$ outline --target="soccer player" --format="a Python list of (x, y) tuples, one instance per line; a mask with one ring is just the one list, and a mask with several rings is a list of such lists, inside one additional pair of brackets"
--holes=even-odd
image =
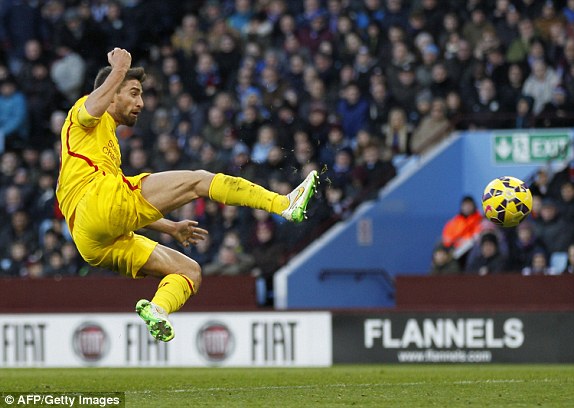
[(134, 278), (149, 276), (161, 278), (157, 291), (151, 301), (143, 299), (137, 302), (136, 311), (145, 322), (152, 336), (160, 341), (170, 341), (174, 336), (174, 330), (168, 318), (169, 313), (179, 310), (189, 297), (197, 293), (201, 282), (201, 270), (197, 262), (178, 252), (133, 232), (144, 227), (169, 234), (186, 247), (203, 239), (207, 231), (198, 227), (196, 221), (186, 220), (177, 222), (165, 219), (164, 215), (199, 197), (205, 197), (227, 205), (247, 206), (279, 214), (290, 221), (299, 222), (304, 219), (308, 201), (315, 193), (318, 176), (316, 171), (311, 172), (299, 186), (288, 195), (280, 195), (241, 178), (199, 170), (195, 171), (172, 171), (126, 177), (122, 174), (120, 150), (115, 132), (118, 125), (133, 126), (143, 107), (142, 83), (145, 79), (144, 68), (131, 66), (131, 54), (124, 49), (116, 48), (107, 54), (109, 65), (100, 70), (95, 81), (94, 89), (90, 94), (79, 99), (70, 110), (62, 129), (61, 167), (57, 189), (57, 198), (79, 252), (90, 265), (109, 268)]

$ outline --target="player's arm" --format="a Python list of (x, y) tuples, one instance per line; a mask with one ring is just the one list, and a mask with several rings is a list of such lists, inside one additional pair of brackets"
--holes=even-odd
[(175, 239), (184, 246), (186, 247), (191, 244), (195, 245), (200, 240), (204, 240), (208, 232), (207, 230), (197, 227), (198, 223), (199, 222), (190, 220), (174, 221), (163, 218), (155, 222), (146, 226), (146, 228), (171, 235)]
[(131, 65), (131, 56), (129, 52), (123, 49), (115, 48), (107, 54), (109, 64), (112, 68), (111, 72), (102, 85), (90, 93), (84, 104), (87, 113), (93, 117), (98, 118), (102, 116), (108, 108), (112, 101), (115, 94), (125, 78), (125, 76)]

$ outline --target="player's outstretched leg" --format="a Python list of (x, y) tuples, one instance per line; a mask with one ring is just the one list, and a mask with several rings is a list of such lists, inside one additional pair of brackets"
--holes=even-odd
[(289, 206), (280, 214), (286, 219), (290, 221), (299, 222), (306, 218), (306, 211), (309, 200), (316, 192), (318, 181), (318, 176), (317, 171), (313, 170), (308, 175), (302, 183), (289, 194), (286, 196), (289, 200)]
[(227, 205), (244, 206), (263, 210), (280, 215), (290, 221), (297, 222), (301, 222), (305, 217), (308, 202), (315, 192), (318, 182), (318, 176), (317, 171), (313, 170), (308, 175), (302, 183), (286, 196), (270, 191), (256, 184), (242, 178), (230, 176), (219, 173), (214, 176), (209, 189), (209, 198), (213, 200)]
[(174, 336), (174, 329), (168, 318), (168, 314), (159, 306), (145, 299), (140, 299), (136, 305), (136, 311), (138, 314), (146, 324), (151, 335), (157, 340), (165, 342), (170, 341)]

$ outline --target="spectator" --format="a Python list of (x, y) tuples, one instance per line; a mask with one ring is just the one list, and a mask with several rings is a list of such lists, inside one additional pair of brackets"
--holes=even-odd
[(518, 8), (519, 7), (521, 14), (530, 19), (534, 19), (540, 16), (543, 2), (539, 1), (529, 0), (523, 0), (517, 3)]
[(526, 59), (531, 42), (536, 38), (535, 28), (532, 22), (529, 18), (523, 18), (518, 25), (519, 36), (512, 41), (509, 46), (506, 53), (506, 59), (508, 63), (524, 63)]
[(533, 61), (532, 72), (526, 80), (523, 87), (523, 94), (531, 97), (534, 99), (533, 112), (536, 116), (540, 113), (544, 107), (544, 105), (552, 100), (552, 93), (559, 82), (559, 78), (553, 68), (549, 67), (545, 61), (541, 60)]
[(472, 105), (472, 117), (471, 122), (473, 127), (481, 129), (496, 127), (505, 127), (500, 122), (500, 103), (497, 96), (495, 83), (490, 78), (485, 78), (478, 83), (478, 94), (477, 98)]
[(488, 233), (482, 236), (480, 242), (480, 254), (467, 265), (465, 271), (468, 274), (475, 274), (482, 276), (501, 273), (506, 271), (506, 258), (500, 253), (498, 240), (495, 234)]
[(22, 149), (25, 145), (28, 138), (27, 115), (27, 102), (25, 96), (19, 89), (15, 81), (12, 76), (0, 81), (0, 155), (7, 149)]
[(542, 275), (554, 275), (558, 273), (555, 269), (548, 264), (548, 259), (547, 254), (543, 251), (539, 250), (534, 253), (530, 264), (522, 269), (521, 273), (525, 276)]
[(541, 14), (537, 16), (534, 21), (535, 29), (539, 32), (542, 39), (546, 41), (550, 40), (551, 36), (551, 27), (556, 23), (565, 23), (566, 19), (564, 15), (558, 13), (552, 0), (543, 2)]
[(332, 224), (338, 221), (347, 219), (351, 214), (351, 210), (353, 198), (346, 195), (346, 187), (338, 183), (331, 183), (325, 190), (325, 198), (327, 207), (329, 212), (329, 216)]
[(436, 62), (432, 67), (429, 88), (433, 98), (446, 98), (446, 95), (450, 92), (457, 89), (457, 87), (450, 77), (445, 65), (440, 62)]
[(384, 39), (385, 33), (377, 23), (371, 22), (367, 27), (365, 34), (365, 40), (364, 42), (370, 54), (377, 60), (381, 55), (384, 43)]
[(42, 276), (47, 277), (61, 277), (63, 274), (63, 272), (69, 272), (64, 269), (65, 265), (64, 260), (60, 251), (59, 250), (55, 250), (44, 255), (43, 272)]
[(401, 108), (393, 108), (389, 114), (388, 124), (383, 126), (382, 130), (385, 146), (390, 149), (393, 155), (411, 155), (411, 141), (413, 130), (412, 126), (407, 121), (406, 112)]
[(268, 111), (275, 112), (282, 104), (284, 95), (287, 89), (287, 84), (281, 79), (277, 69), (272, 67), (266, 67), (262, 70), (261, 77), (261, 87), (262, 103)]
[(4, 215), (10, 216), (14, 213), (21, 210), (25, 210), (25, 202), (23, 198), (22, 191), (15, 184), (11, 184), (5, 188), (3, 196), (4, 211)]
[(198, 103), (202, 103), (210, 101), (214, 96), (222, 87), (222, 82), (218, 67), (211, 54), (206, 52), (199, 55), (196, 63), (192, 71), (191, 78), (191, 92)]
[(494, 32), (494, 27), (491, 22), (486, 19), (486, 14), (484, 9), (480, 4), (471, 10), (470, 19), (464, 24), (463, 29), (463, 34), (464, 38), (470, 42), (471, 47), (475, 48), (480, 42), (485, 31), (489, 31)]
[(353, 156), (351, 148), (345, 148), (337, 151), (335, 154), (333, 165), (329, 168), (328, 167), (325, 175), (331, 182), (340, 184), (350, 186), (353, 178), (353, 172), (354, 168), (353, 163)]
[(53, 109), (62, 105), (61, 96), (49, 75), (49, 69), (45, 64), (37, 63), (32, 66), (30, 70), (30, 77), (22, 80), (22, 90), (26, 97), (29, 122), (29, 144), (39, 149), (43, 149), (52, 148), (55, 138), (51, 137), (48, 132), (50, 119)]
[(267, 291), (273, 291), (273, 275), (284, 263), (283, 247), (276, 239), (275, 225), (270, 219), (263, 222), (257, 222), (255, 225), (255, 232), (252, 246), (250, 252), (255, 261), (252, 272), (255, 276), (261, 277), (265, 280)]
[(356, 82), (363, 95), (369, 91), (370, 83), (371, 76), (376, 66), (377, 61), (370, 53), (366, 46), (359, 47), (353, 66), (356, 77)]
[(445, 8), (440, 5), (438, 0), (421, 0), (421, 11), (424, 16), (425, 26), (428, 31), (432, 34), (434, 38), (437, 38), (442, 26), (442, 23), (445, 12)]
[(33, 204), (30, 210), (30, 214), (37, 223), (44, 220), (52, 218), (55, 215), (56, 201), (55, 193), (56, 179), (50, 172), (44, 172), (39, 175), (37, 183), (37, 188), (33, 200)]
[(416, 72), (416, 78), (418, 83), (421, 87), (426, 88), (430, 87), (433, 82), (433, 69), (434, 65), (438, 62), (439, 56), (439, 50), (437, 46), (433, 44), (428, 44), (422, 51), (422, 64), (417, 67)]
[(373, 143), (364, 147), (363, 151), (361, 163), (354, 168), (352, 173), (354, 184), (358, 188), (356, 204), (360, 201), (374, 199), (378, 194), (379, 190), (385, 186), (396, 174), (396, 169), (392, 163), (390, 150), (386, 149), (381, 150), (380, 145)]
[(568, 180), (563, 183), (560, 187), (560, 195), (558, 201), (559, 210), (561, 214), (563, 219), (570, 225), (574, 225), (574, 182)]
[(433, 97), (431, 92), (427, 89), (422, 89), (416, 94), (415, 103), (415, 110), (408, 112), (408, 120), (411, 125), (415, 128), (420, 124), (422, 119), (430, 113), (432, 104)]
[(394, 42), (391, 36), (390, 50), (390, 55), (384, 55), (384, 57), (389, 57), (389, 63), (386, 69), (386, 75), (390, 85), (395, 84), (398, 78), (398, 73), (406, 68), (411, 68), (416, 61), (416, 57), (409, 48), (406, 42), (402, 37), (403, 32), (397, 29), (397, 34), (394, 34), (398, 37)]
[(128, 161), (125, 166), (123, 170), (125, 175), (129, 176), (133, 176), (150, 170), (148, 156), (145, 150), (141, 148), (134, 148), (136, 149), (131, 149), (128, 155)]
[(472, 121), (468, 114), (464, 105), (460, 94), (456, 91), (452, 91), (447, 94), (446, 99), (447, 117), (451, 123), (454, 129), (461, 130), (465, 130), (469, 128), (469, 123)]
[(0, 276), (7, 277), (21, 277), (26, 275), (26, 265), (29, 254), (25, 243), (21, 241), (14, 241), (9, 244), (9, 250), (7, 256), (0, 259)]
[(562, 14), (565, 16), (567, 23), (571, 24), (574, 23), (574, 0), (567, 0), (566, 4), (562, 10)]
[(80, 96), (83, 90), (86, 70), (86, 63), (82, 57), (67, 45), (61, 44), (56, 49), (56, 54), (58, 58), (52, 65), (50, 69), (50, 75), (55, 85), (65, 98), (66, 106), (71, 106)]
[(516, 229), (510, 233), (511, 237), (509, 240), (509, 255), (507, 267), (506, 269), (510, 272), (520, 272), (533, 263), (533, 257), (536, 252), (545, 252), (545, 249), (542, 243), (537, 237), (534, 232), (534, 228), (531, 222), (525, 221), (518, 225)]
[(236, 247), (224, 243), (219, 249), (213, 261), (203, 266), (203, 274), (206, 276), (230, 276), (245, 275), (249, 273), (255, 262), (254, 258)]
[(234, 0), (234, 9), (233, 13), (229, 16), (227, 20), (227, 24), (229, 28), (239, 33), (243, 33), (250, 21), (253, 15), (252, 7), (249, 0)]
[(326, 19), (327, 15), (322, 12), (316, 12), (310, 20), (308, 25), (302, 25), (298, 31), (297, 29), (297, 36), (301, 46), (312, 54), (314, 54), (318, 51), (320, 43), (324, 41), (333, 41), (333, 34), (328, 28)]
[(540, 167), (536, 172), (533, 180), (529, 186), (529, 188), (533, 196), (546, 197), (549, 191), (549, 186), (551, 178), (550, 170), (545, 167)]
[(213, 145), (217, 149), (221, 148), (225, 134), (230, 131), (231, 124), (227, 120), (222, 110), (215, 106), (212, 106), (208, 111), (207, 122), (203, 128), (201, 133), (203, 134), (205, 141)]
[(496, 33), (501, 42), (501, 46), (506, 50), (510, 47), (511, 43), (519, 36), (519, 31), (520, 13), (517, 7), (509, 3), (507, 7), (507, 10), (503, 18), (498, 19), (495, 24)]
[(543, 201), (539, 219), (535, 219), (535, 233), (549, 253), (556, 252), (565, 252), (571, 242), (574, 242), (574, 229), (571, 223), (564, 219), (557, 202), (553, 199), (547, 198)]
[(189, 131), (190, 134), (196, 134), (201, 132), (205, 123), (205, 108), (196, 102), (191, 94), (187, 92), (181, 92), (176, 98), (176, 105), (172, 110), (172, 114), (175, 126), (178, 126), (180, 122), (184, 121), (188, 122), (190, 126)]
[(298, 112), (301, 117), (308, 118), (311, 113), (311, 108), (320, 106), (325, 108), (325, 110), (332, 110), (327, 107), (326, 103), (326, 99), (328, 99), (328, 91), (324, 82), (318, 77), (316, 77), (311, 80), (305, 82), (305, 92), (302, 103), (300, 104)]
[(414, 154), (423, 154), (448, 136), (452, 129), (452, 125), (446, 116), (446, 105), (444, 99), (434, 99), (432, 103), (431, 112), (426, 116), (422, 120), (413, 133), (411, 144), (411, 149)]
[(175, 30), (171, 37), (171, 43), (173, 46), (175, 51), (182, 54), (187, 59), (191, 59), (193, 52), (193, 47), (198, 40), (204, 37), (199, 26), (199, 18), (192, 14), (187, 14), (182, 17), (181, 23)]
[(191, 169), (204, 169), (211, 172), (216, 173), (223, 172), (226, 167), (226, 163), (221, 160), (218, 156), (218, 150), (215, 146), (210, 143), (206, 142), (201, 145), (200, 156), (200, 160), (196, 163), (192, 163)]
[(311, 106), (309, 115), (307, 120), (308, 124), (306, 130), (312, 141), (318, 148), (322, 146), (326, 143), (328, 134), (330, 127), (327, 114), (328, 114), (326, 105), (320, 102), (319, 102)]
[(272, 147), (276, 145), (276, 134), (274, 129), (270, 126), (265, 125), (260, 127), (258, 131), (257, 141), (254, 143), (253, 148), (251, 154), (251, 160), (255, 163), (259, 164), (266, 161), (270, 151)]
[(44, 23), (42, 19), (38, 5), (31, 2), (10, 1), (2, 3), (2, 12), (0, 16), (0, 39), (5, 49), (10, 71), (13, 75), (17, 75), (21, 68), (24, 58), (24, 51), (26, 42), (33, 39), (42, 39), (44, 34)]
[(416, 111), (416, 97), (419, 92), (420, 88), (416, 80), (413, 66), (409, 65), (403, 68), (398, 74), (398, 80), (392, 87), (393, 96), (399, 106), (409, 113)]
[(448, 59), (445, 63), (449, 76), (454, 83), (460, 84), (461, 87), (471, 81), (476, 61), (473, 57), (472, 52), (472, 48), (469, 42), (461, 38), (453, 47), (457, 47), (453, 50), (454, 54), (453, 58)]
[(239, 69), (239, 65), (241, 58), (241, 54), (239, 41), (235, 37), (228, 33), (224, 33), (221, 37), (213, 54), (214, 60), (218, 67), (222, 85), (224, 89), (231, 89), (234, 76), (235, 76)]
[(464, 196), (460, 204), (459, 213), (447, 221), (442, 232), (442, 244), (455, 249), (462, 248), (470, 248), (473, 242), (482, 230), (482, 216), (478, 209), (474, 200), (471, 196)]
[[(564, 58), (564, 51), (566, 43), (569, 37), (568, 36), (567, 28), (564, 22), (553, 22), (549, 28), (550, 38), (545, 45), (545, 53), (550, 61), (559, 61)], [(555, 63), (555, 67), (557, 70), (560, 76), (562, 76), (563, 70), (560, 65)]]
[(442, 27), (437, 38), (437, 44), (444, 52), (445, 59), (449, 59), (453, 58), (457, 51), (458, 43), (461, 39), (461, 20), (458, 14), (453, 11), (449, 11), (443, 15)]
[(63, 264), (61, 270), (62, 275), (75, 276), (85, 276), (89, 267), (81, 257), (77, 249), (72, 241), (67, 241), (62, 244), (60, 251), (62, 258)]
[(328, 134), (327, 140), (319, 149), (319, 162), (324, 165), (330, 167), (333, 165), (336, 153), (342, 149), (347, 149), (351, 148), (350, 144), (344, 136), (341, 126), (337, 123), (333, 123), (330, 127)]
[(544, 105), (540, 113), (536, 119), (539, 127), (549, 128), (554, 127), (567, 127), (571, 125), (574, 114), (572, 111), (570, 102), (565, 88), (561, 86), (557, 86), (553, 89), (551, 100)]
[(204, 240), (199, 241), (195, 246), (190, 246), (186, 254), (197, 262), (202, 267), (213, 262), (216, 254), (216, 248), (212, 241), (212, 237), (209, 235), (207, 235)]
[(457, 261), (453, 258), (452, 253), (452, 249), (443, 245), (439, 245), (433, 250), (430, 274), (433, 275), (458, 275), (462, 272), (460, 266)]
[(533, 112), (534, 99), (532, 97), (523, 95), (518, 100), (516, 106), (516, 114), (514, 120), (510, 122), (510, 128), (523, 129), (529, 129), (534, 127), (535, 125), (536, 118)]
[(21, 242), (26, 243), (28, 251), (32, 253), (37, 249), (38, 241), (38, 236), (27, 212), (21, 209), (12, 213), (9, 218), (9, 224), (2, 226), (2, 233), (0, 239), (0, 256), (9, 256), (8, 251), (12, 242), (20, 241)]
[(9, 151), (3, 153), (0, 157), (0, 195), (4, 196), (7, 188), (14, 183), (14, 178), (18, 169), (21, 165), (21, 160), (19, 156), (13, 151)]
[(568, 246), (567, 253), (567, 264), (565, 268), (562, 272), (564, 274), (574, 274), (574, 243), (573, 243)]
[(522, 66), (519, 64), (512, 64), (508, 67), (507, 76), (507, 80), (500, 86), (498, 94), (500, 103), (500, 112), (503, 113), (515, 112), (518, 100), (522, 95), (522, 90), (524, 83), (524, 72)]
[(389, 111), (393, 108), (394, 104), (393, 98), (389, 91), (385, 82), (383, 81), (377, 83), (371, 84), (369, 98), (369, 118), (370, 128), (379, 133), (389, 119)]

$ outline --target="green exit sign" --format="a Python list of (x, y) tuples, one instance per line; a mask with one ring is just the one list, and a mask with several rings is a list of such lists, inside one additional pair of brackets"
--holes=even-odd
[(571, 144), (571, 138), (570, 133), (566, 132), (550, 133), (534, 133), (523, 132), (519, 133), (515, 133), (493, 134), (493, 152), (494, 162), (498, 164), (525, 164), (541, 162), (545, 162), (549, 160), (564, 160), (570, 156)]

